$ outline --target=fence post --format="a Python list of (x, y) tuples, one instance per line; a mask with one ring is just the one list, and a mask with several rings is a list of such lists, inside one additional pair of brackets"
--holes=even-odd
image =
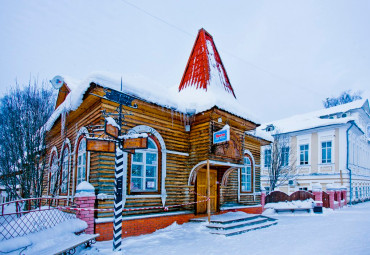
[[(89, 183), (85, 181), (83, 181), (78, 185), (76, 189), (75, 202), (79, 208), (94, 209), (95, 201), (96, 198), (95, 193), (95, 188)], [(94, 210), (78, 210), (76, 216), (80, 219), (86, 222), (88, 225), (87, 230), (86, 228), (85, 233), (89, 234), (93, 234), (95, 225), (94, 218)]]
[(342, 190), (338, 189), (335, 191), (337, 195), (338, 208), (341, 208), (342, 207), (341, 200), (341, 191)]
[(342, 195), (344, 202), (343, 201), (343, 206), (346, 206), (348, 201), (347, 200), (347, 188), (343, 186), (341, 188)]
[(266, 197), (266, 191), (264, 187), (261, 187), (261, 199), (262, 213), (264, 210), (265, 203)]
[(326, 188), (327, 190), (328, 195), (329, 193), (329, 200), (330, 208), (334, 210), (335, 208), (336, 210), (335, 205), (335, 198), (334, 200), (335, 188), (330, 184), (328, 184)]
[(323, 204), (323, 200), (322, 197), (323, 199), (322, 192), (322, 187), (319, 183), (312, 185), (312, 192), (314, 196), (314, 201), (315, 199), (316, 206), (321, 206), (322, 208)]

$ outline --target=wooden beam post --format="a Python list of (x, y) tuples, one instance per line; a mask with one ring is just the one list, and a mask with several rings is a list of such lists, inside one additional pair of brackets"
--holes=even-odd
[(207, 198), (208, 196), (207, 207), (208, 223), (210, 223), (211, 210), (210, 206), (211, 207), (210, 190), (210, 168), (209, 159), (207, 159), (207, 173), (206, 171), (207, 179)]

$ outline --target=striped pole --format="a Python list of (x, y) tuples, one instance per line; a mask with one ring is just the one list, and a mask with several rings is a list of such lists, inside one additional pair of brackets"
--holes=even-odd
[(115, 178), (114, 201), (114, 211), (113, 234), (113, 251), (122, 251), (122, 220), (123, 204), (122, 200), (123, 196), (122, 192), (123, 186), (123, 151), (116, 145), (115, 162)]

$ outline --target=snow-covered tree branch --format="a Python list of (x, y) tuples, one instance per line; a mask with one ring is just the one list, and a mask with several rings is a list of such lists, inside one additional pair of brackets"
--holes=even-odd
[(265, 166), (267, 167), (268, 173), (269, 191), (274, 191), (277, 187), (282, 186), (287, 184), (289, 180), (294, 180), (297, 174), (296, 159), (296, 154), (291, 150), (290, 145), (290, 140), (289, 136), (281, 134), (280, 135), (277, 131), (274, 136), (274, 141), (269, 145), (265, 147)]
[(44, 188), (44, 173), (48, 168), (46, 160), (45, 136), (43, 126), (53, 110), (52, 92), (44, 87), (44, 83), (40, 87), (36, 81), (31, 85), (31, 80), (28, 85), (21, 89), (18, 85), (0, 100), (0, 179), (1, 185), (5, 186), (7, 192), (11, 199), (35, 197), (41, 196)]

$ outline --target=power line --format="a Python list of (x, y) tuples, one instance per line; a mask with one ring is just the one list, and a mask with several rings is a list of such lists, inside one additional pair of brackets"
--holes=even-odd
[(136, 5), (133, 4), (125, 0), (121, 0), (125, 3), (135, 8), (153, 18), (156, 19), (161, 22), (183, 33), (193, 38), (195, 38), (195, 36), (187, 31), (175, 25), (170, 23), (163, 19), (141, 8)]
[[(323, 97), (325, 97), (325, 96), (321, 94), (306, 87), (301, 86), (293, 83), (285, 78), (266, 69), (256, 65), (228, 51), (226, 51), (221, 48), (221, 51), (238, 60), (243, 63), (253, 67), (254, 68), (261, 71), (266, 73), (283, 81), (289, 85), (293, 87), (299, 87), (313, 94)], [(163, 23), (184, 34), (191, 37), (191, 38), (195, 38), (196, 36), (189, 32), (163, 19), (153, 14), (126, 0), (120, 0), (123, 2), (153, 18)]]

